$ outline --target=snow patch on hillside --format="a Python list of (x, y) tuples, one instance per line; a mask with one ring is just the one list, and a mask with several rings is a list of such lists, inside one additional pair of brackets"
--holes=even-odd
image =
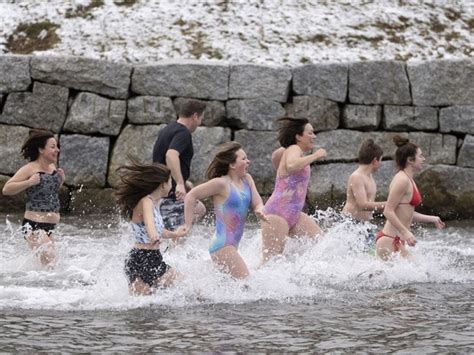
[(471, 58), (473, 51), (474, 1), (361, 1), (287, 1), (283, 0), (241, 1), (166, 1), (128, 0), (130, 6), (123, 5), (127, 0), (10, 1), (0, 1), (0, 53), (12, 53), (8, 48), (8, 38), (13, 35), (19, 37), (24, 35), (17, 30), (19, 24), (40, 22), (46, 20), (58, 26), (55, 31), (59, 39), (50, 49), (32, 52), (36, 55), (72, 55), (106, 59), (117, 62), (146, 63), (167, 59), (201, 59), (276, 65), (299, 65), (312, 62), (395, 59), (400, 60), (425, 60), (443, 58)]

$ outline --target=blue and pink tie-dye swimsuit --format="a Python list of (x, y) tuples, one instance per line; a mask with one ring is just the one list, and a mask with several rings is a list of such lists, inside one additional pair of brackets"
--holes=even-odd
[(209, 251), (211, 254), (226, 246), (232, 245), (237, 248), (243, 234), (245, 224), (248, 212), (248, 209), (252, 199), (252, 195), (250, 187), (247, 181), (244, 178), (242, 190), (239, 190), (234, 184), (230, 183), (230, 192), (228, 197), (223, 203), (214, 205), (214, 209), (216, 218), (216, 231), (215, 235), (212, 239)]

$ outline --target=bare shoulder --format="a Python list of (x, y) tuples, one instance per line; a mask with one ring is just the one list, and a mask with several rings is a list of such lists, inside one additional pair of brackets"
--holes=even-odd
[(230, 187), (230, 181), (227, 177), (223, 176), (221, 177), (213, 178), (207, 182), (208, 186), (207, 190), (209, 195), (220, 196), (224, 196), (224, 197), (228, 195)]
[(275, 170), (278, 170), (278, 168), (280, 164), (282, 156), (286, 149), (284, 147), (280, 147), (273, 152), (271, 158), (272, 164)]
[[(295, 144), (290, 146), (284, 151), (282, 155), (282, 159), (290, 159), (298, 158), (302, 156), (303, 152), (299, 146)], [(287, 160), (286, 160), (287, 162), (289, 161)]]
[(151, 199), (145, 197), (141, 199), (133, 209), (132, 217), (131, 220), (136, 223), (143, 221), (143, 215), (144, 205), (149, 202), (145, 201), (148, 200), (151, 205)]
[(286, 153), (301, 153), (302, 151), (301, 149), (298, 145), (294, 144), (290, 146), (283, 152)]
[(245, 180), (249, 181), (253, 181), (253, 177), (248, 173), (246, 173), (244, 177)]
[(27, 179), (37, 172), (39, 172), (38, 165), (33, 162), (29, 162), (23, 166), (16, 172), (14, 176), (15, 180), (18, 179)]
[(349, 176), (349, 179), (352, 179), (358, 176), (359, 175), (357, 170), (353, 171)]
[(405, 186), (409, 186), (410, 184), (410, 180), (407, 175), (400, 171), (396, 173), (391, 182), (390, 187), (391, 188), (396, 186), (399, 188), (401, 188)]
[(349, 177), (348, 180), (350, 183), (354, 183), (363, 182), (364, 180), (364, 176), (357, 170), (353, 172), (352, 172)]
[(277, 156), (283, 154), (283, 152), (287, 149), (283, 147), (280, 147), (278, 148), (272, 152), (272, 156)]
[(213, 186), (214, 188), (225, 189), (229, 184), (229, 182), (227, 178), (223, 176), (219, 177), (217, 177), (212, 179), (207, 182), (207, 184)]
[(150, 197), (146, 196), (142, 198), (141, 198), (137, 206), (153, 206), (153, 201)]
[(254, 185), (254, 181), (252, 176), (248, 173), (247, 173), (244, 178), (245, 182), (246, 180), (249, 185)]
[(401, 183), (409, 183), (410, 181), (409, 177), (404, 173), (401, 171), (400, 171), (395, 174), (393, 179), (392, 182), (396, 182), (394, 181)]

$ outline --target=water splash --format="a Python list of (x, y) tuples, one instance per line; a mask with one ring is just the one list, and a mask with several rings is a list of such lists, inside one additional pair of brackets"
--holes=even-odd
[(131, 309), (156, 305), (174, 307), (186, 307), (200, 303), (211, 304), (238, 304), (268, 300), (280, 302), (290, 302), (296, 299), (344, 299), (354, 293), (403, 287), (420, 283), (472, 283), (473, 248), (472, 227), (451, 227), (444, 231), (418, 229), (419, 242), (413, 250), (416, 257), (415, 263), (400, 259), (387, 263), (377, 260), (372, 253), (364, 251), (367, 228), (375, 226), (354, 223), (343, 219), (332, 211), (317, 211), (315, 218), (324, 222), (325, 234), (319, 240), (289, 239), (284, 255), (260, 267), (261, 235), (258, 225), (251, 225), (245, 232), (239, 250), (248, 265), (251, 275), (247, 280), (237, 281), (215, 270), (207, 249), (214, 227), (200, 224), (182, 244), (171, 247), (164, 254), (164, 260), (185, 275), (184, 280), (172, 289), (160, 290), (150, 297), (133, 297), (129, 295), (127, 283), (123, 270), (124, 261), (132, 245), (129, 235), (128, 224), (110, 217), (98, 216), (77, 219), (69, 217), (63, 219), (56, 232), (56, 244), (59, 257), (56, 268), (52, 271), (41, 270), (19, 231), (19, 222), (8, 218), (1, 227), (0, 270), (0, 309), (12, 308), (70, 310), (119, 309)]

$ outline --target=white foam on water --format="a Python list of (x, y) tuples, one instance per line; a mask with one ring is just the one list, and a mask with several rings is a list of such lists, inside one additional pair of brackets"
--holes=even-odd
[(185, 278), (173, 288), (159, 291), (152, 296), (136, 297), (129, 295), (127, 282), (123, 269), (124, 261), (132, 246), (127, 223), (113, 224), (107, 222), (99, 227), (88, 227), (81, 223), (68, 224), (61, 223), (57, 233), (58, 262), (54, 270), (42, 270), (23, 238), (22, 234), (18, 232), (19, 225), (7, 221), (1, 226), (0, 267), (0, 309), (10, 308), (72, 310), (129, 309), (156, 305), (171, 307), (184, 307), (200, 303), (211, 304), (223, 303), (236, 304), (266, 300), (281, 301), (303, 298), (334, 299), (344, 297), (346, 293), (368, 290), (382, 290), (417, 283), (468, 283), (474, 280), (472, 273), (472, 239), (469, 231), (458, 228), (449, 228), (444, 231), (417, 229), (418, 245), (412, 249), (416, 259), (414, 263), (398, 258), (388, 263), (376, 259), (373, 254), (364, 251), (367, 226), (355, 225), (348, 221), (331, 221), (331, 215), (318, 213), (317, 219), (325, 218), (325, 235), (318, 240), (290, 239), (283, 255), (260, 267), (261, 245), (261, 234), (256, 225), (247, 228), (240, 245), (239, 250), (249, 268), (251, 275), (246, 281), (235, 281), (227, 275), (216, 271), (207, 250), (210, 238), (214, 231), (213, 226), (196, 225), (191, 235), (181, 245), (170, 247), (164, 254), (164, 260), (183, 274)]

